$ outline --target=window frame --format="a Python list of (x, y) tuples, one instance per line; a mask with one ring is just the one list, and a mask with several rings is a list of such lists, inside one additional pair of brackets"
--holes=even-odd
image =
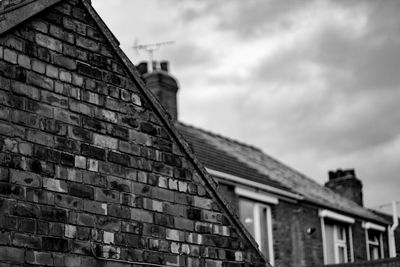
[[(346, 254), (345, 263), (354, 262), (354, 254), (352, 232), (352, 226), (355, 222), (354, 218), (344, 215), (329, 210), (323, 209), (325, 210), (319, 210), (319, 214), (321, 225), (323, 251), (324, 265), (328, 264), (328, 260), (327, 241), (325, 225), (326, 225), (325, 218), (331, 221), (333, 226), (333, 248), (334, 246), (333, 256), (335, 263), (332, 264), (339, 264), (339, 247), (344, 247)], [(343, 227), (345, 229), (346, 237), (345, 241), (337, 239), (337, 232), (339, 227)]]
[(376, 244), (371, 244), (374, 242), (369, 239), (370, 233), (369, 235), (369, 231), (374, 231), (379, 233), (378, 245), (380, 254), (378, 259), (383, 259), (384, 257), (384, 249), (383, 238), (383, 234), (386, 230), (386, 228), (382, 226), (369, 222), (365, 223), (364, 221), (362, 225), (365, 230), (366, 244), (367, 255), (367, 259), (368, 261), (373, 260), (377, 260), (372, 258), (370, 254), (370, 246)]
[(235, 187), (235, 193), (239, 198), (239, 202), (243, 199), (254, 203), (253, 209), (254, 231), (254, 238), (259, 246), (260, 251), (263, 251), (261, 232), (262, 234), (261, 223), (261, 209), (265, 208), (266, 210), (265, 218), (266, 222), (266, 232), (268, 239), (268, 259), (270, 264), (274, 266), (274, 250), (273, 239), (272, 218), (271, 205), (275, 205), (279, 202), (276, 197), (245, 189), (241, 187)]

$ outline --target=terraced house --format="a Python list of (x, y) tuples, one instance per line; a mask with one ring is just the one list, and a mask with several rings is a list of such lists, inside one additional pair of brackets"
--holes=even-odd
[(145, 64), (135, 67), (121, 50), (116, 39), (87, 0), (1, 0), (0, 5), (0, 267), (39, 266), (163, 266), (208, 267), (270, 266), (268, 262), (275, 266), (321, 266), (325, 264), (359, 261), (393, 256), (392, 228), (390, 219), (379, 216), (362, 206), (362, 186), (352, 170), (332, 172), (326, 187), (322, 186), (252, 146), (181, 123), (177, 119), (177, 82), (168, 72), (168, 64), (162, 63), (157, 71), (148, 72)]
[[(323, 186), (295, 170), (264, 153), (259, 149), (211, 132), (187, 125), (176, 120), (175, 125), (188, 142), (198, 159), (206, 166), (207, 170), (217, 182), (223, 195), (237, 213), (238, 217), (255, 239), (260, 249), (273, 266), (315, 266), (375, 260), (397, 256), (393, 234), (395, 227), (390, 216), (383, 217), (363, 207), (362, 182), (357, 178), (354, 170), (339, 170), (329, 172), (329, 181)], [(169, 112), (172, 118), (178, 119), (177, 100), (178, 84), (176, 79), (168, 73), (168, 62), (155, 63), (156, 71), (149, 71), (146, 63), (139, 64), (138, 68), (148, 87)], [(400, 230), (395, 232), (400, 236)]]
[(250, 234), (233, 214), (217, 192), (216, 184), (195, 157), (174, 127), (162, 107), (146, 89), (134, 66), (120, 49), (117, 41), (87, 0), (2, 0), (0, 4), (0, 267), (23, 266), (186, 266), (190, 267), (267, 266), (266, 261)]

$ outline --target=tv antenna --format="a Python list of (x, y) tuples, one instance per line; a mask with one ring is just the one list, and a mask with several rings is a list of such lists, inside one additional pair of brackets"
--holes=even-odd
[(139, 54), (139, 50), (143, 50), (147, 52), (149, 56), (149, 62), (152, 66), (153, 70), (155, 70), (155, 67), (153, 63), (154, 57), (154, 52), (160, 49), (161, 45), (162, 46), (170, 45), (175, 43), (174, 41), (170, 41), (154, 43), (146, 44), (139, 44), (137, 39), (136, 39), (133, 47)]

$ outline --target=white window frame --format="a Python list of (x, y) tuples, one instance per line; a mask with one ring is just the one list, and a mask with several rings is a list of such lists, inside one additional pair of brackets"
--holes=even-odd
[(260, 221), (261, 219), (260, 209), (265, 208), (266, 210), (266, 219), (265, 217), (267, 228), (268, 244), (269, 248), (268, 250), (269, 262), (273, 267), (274, 263), (274, 254), (273, 241), (272, 218), (271, 206), (267, 204), (272, 204), (276, 205), (280, 201), (276, 198), (265, 194), (263, 194), (242, 188), (238, 187), (235, 187), (235, 192), (239, 197), (243, 197), (252, 200), (255, 204), (253, 208), (254, 220), (254, 238), (259, 246), (260, 251), (263, 251), (261, 233), (262, 233)]
[(335, 264), (339, 263), (339, 247), (344, 247), (346, 252), (347, 257), (345, 257), (345, 263), (347, 263), (349, 258), (347, 247), (347, 241), (350, 247), (350, 261), (354, 263), (354, 252), (352, 234), (352, 229), (351, 225), (355, 223), (355, 219), (351, 217), (341, 214), (325, 209), (319, 211), (319, 215), (321, 223), (322, 238), (323, 244), (323, 248), (324, 264), (328, 264), (327, 259), (327, 255), (328, 253), (326, 244), (327, 240), (325, 230), (325, 217), (332, 221), (336, 221), (339, 223), (345, 224), (348, 235), (348, 239), (344, 242), (337, 239), (337, 233), (339, 226), (336, 224), (334, 224), (333, 234), (334, 236), (334, 249), (333, 253), (334, 253)]
[[(334, 253), (335, 263), (339, 263), (339, 248), (343, 248), (345, 252), (345, 262), (343, 263), (347, 263), (348, 262), (348, 258), (347, 243), (347, 231), (346, 231), (348, 227), (340, 225), (335, 224), (333, 229), (334, 241)], [(338, 239), (338, 233), (340, 230), (344, 230), (344, 233), (342, 233), (344, 238), (343, 240)]]
[(369, 239), (369, 235), (368, 231), (370, 230), (374, 230), (378, 232), (380, 232), (379, 238), (378, 245), (380, 249), (380, 259), (383, 259), (384, 257), (383, 238), (383, 233), (385, 232), (386, 228), (383, 226), (379, 225), (369, 222), (363, 222), (362, 226), (365, 230), (366, 244), (367, 256), (367, 260), (372, 260), (371, 258), (369, 246), (372, 245), (376, 245), (374, 244)]

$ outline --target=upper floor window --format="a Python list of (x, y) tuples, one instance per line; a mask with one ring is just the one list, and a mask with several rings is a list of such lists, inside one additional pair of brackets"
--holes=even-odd
[(272, 265), (274, 264), (273, 248), (272, 225), (271, 206), (266, 203), (265, 200), (271, 201), (272, 199), (273, 204), (277, 204), (277, 200), (268, 196), (263, 195), (259, 193), (251, 192), (247, 190), (240, 189), (235, 191), (239, 196), (239, 218), (242, 223), (254, 238), (258, 244), (260, 249), (267, 258)]
[(325, 211), (320, 212), (322, 233), (323, 235), (324, 259), (325, 264), (334, 264), (345, 263), (353, 261), (353, 252), (352, 235), (352, 231), (351, 224), (354, 223), (354, 219), (327, 210), (323, 210)]
[(368, 260), (373, 260), (380, 259), (384, 258), (383, 247), (383, 232), (386, 230), (385, 227), (371, 223), (366, 223), (362, 225), (365, 229), (367, 245), (367, 256)]

